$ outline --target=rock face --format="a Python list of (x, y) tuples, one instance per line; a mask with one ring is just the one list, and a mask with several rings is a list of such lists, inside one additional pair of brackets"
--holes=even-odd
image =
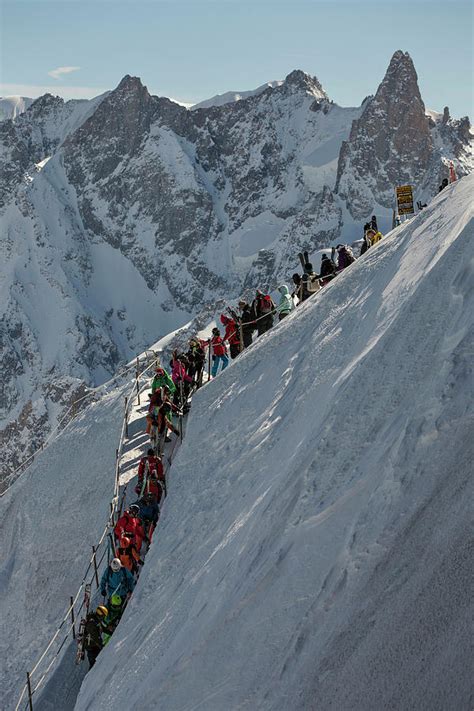
[[(337, 174), (336, 191), (343, 199), (352, 216), (359, 221), (365, 218), (377, 205), (390, 208), (394, 205), (394, 186), (404, 184), (412, 184), (416, 191), (434, 192), (442, 165), (442, 154), (437, 148), (436, 134), (441, 134), (444, 144), (451, 142), (456, 156), (462, 160), (467, 152), (469, 137), (469, 122), (466, 118), (460, 122), (463, 128), (456, 126), (446, 117), (441, 123), (439, 132), (426, 114), (418, 85), (416, 72), (409, 54), (398, 51), (393, 56), (386, 74), (375, 95), (366, 102), (361, 117), (353, 122), (349, 139), (342, 144)], [(460, 132), (463, 138), (458, 139)]]
[(413, 183), (417, 197), (432, 197), (448, 160), (454, 160), (460, 176), (469, 170), (469, 119), (454, 120), (445, 114), (426, 116), (410, 56), (397, 51), (376, 94), (355, 108), (340, 108), (329, 99), (318, 80), (297, 69), (280, 81), (237, 101), (190, 111), (166, 98), (151, 96), (137, 77), (126, 76), (114, 90), (91, 101), (68, 101), (46, 94), (13, 120), (0, 122), (1, 165), (0, 204), (3, 233), (1, 247), (0, 377), (0, 430), (4, 472), (37, 445), (83, 385), (98, 385), (113, 374), (117, 366), (220, 299), (239, 297), (243, 289), (275, 288), (281, 279), (287, 281), (297, 265), (297, 251), (311, 251), (342, 239), (349, 242), (359, 236), (360, 222), (376, 211), (383, 230), (389, 224), (395, 184)]

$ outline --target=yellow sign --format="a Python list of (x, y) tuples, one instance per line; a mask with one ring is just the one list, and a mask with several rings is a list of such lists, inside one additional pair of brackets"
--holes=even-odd
[(398, 214), (401, 215), (410, 214), (414, 214), (413, 193), (411, 185), (405, 185), (396, 187), (397, 204)]

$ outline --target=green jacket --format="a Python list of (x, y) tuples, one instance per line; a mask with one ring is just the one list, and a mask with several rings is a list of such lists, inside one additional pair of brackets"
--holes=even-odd
[(176, 389), (175, 385), (169, 374), (164, 370), (162, 374), (156, 374), (152, 382), (151, 388), (153, 393), (158, 389), (163, 387), (167, 387), (171, 393), (174, 393)]
[(287, 314), (294, 308), (294, 304), (292, 299), (289, 293), (289, 288), (285, 285), (279, 286), (279, 291), (281, 295), (280, 301), (277, 309), (279, 313)]

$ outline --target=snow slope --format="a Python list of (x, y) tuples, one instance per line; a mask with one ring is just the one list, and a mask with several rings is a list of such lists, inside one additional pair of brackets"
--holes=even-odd
[(195, 398), (186, 438), (174, 465), (167, 505), (140, 581), (115, 636), (83, 683), (76, 710), (163, 709), (170, 711), (269, 709), (468, 709), (472, 685), (469, 670), (469, 528), (472, 511), (472, 484), (469, 479), (472, 456), (472, 239), (472, 179), (468, 177), (442, 192), (426, 210), (394, 232), (244, 354)]
[(15, 96), (0, 97), (0, 121), (10, 119), (14, 119), (28, 108), (32, 104), (34, 100), (30, 98), (15, 95)]
[(77, 417), (52, 444), (39, 455), (34, 463), (0, 500), (0, 536), (2, 543), (2, 555), (0, 569), (1, 615), (0, 642), (2, 709), (13, 709), (25, 680), (26, 670), (31, 668), (55, 631), (69, 603), (69, 597), (77, 592), (91, 555), (91, 546), (96, 543), (106, 524), (114, 484), (115, 452), (122, 423), (124, 388), (116, 388)]
[(233, 103), (252, 96), (256, 96), (262, 93), (269, 88), (273, 88), (283, 84), (283, 80), (278, 80), (274, 81), (270, 81), (253, 90), (237, 91), (229, 91), (222, 94), (219, 94), (188, 107), (192, 110), (204, 108), (209, 108), (213, 106), (222, 106), (229, 103)]

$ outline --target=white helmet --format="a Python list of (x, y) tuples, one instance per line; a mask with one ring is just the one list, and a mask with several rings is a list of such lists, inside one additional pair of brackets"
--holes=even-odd
[(121, 559), (115, 558), (111, 561), (110, 566), (112, 570), (112, 571), (117, 572), (121, 569), (122, 565), (122, 564), (120, 560)]

